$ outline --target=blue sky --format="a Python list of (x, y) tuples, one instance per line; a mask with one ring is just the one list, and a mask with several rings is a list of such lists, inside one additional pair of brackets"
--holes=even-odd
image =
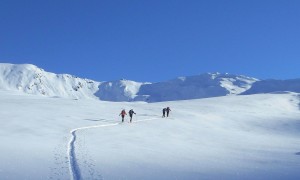
[(226, 72), (236, 74), (243, 74), (263, 79), (270, 78), (282, 79), (295, 78), (300, 78), (300, 1), (295, 0), (169, 0), (58, 0), (0, 0), (0, 62), (15, 63), (27, 63), (34, 64), (48, 71), (58, 73), (67, 73), (100, 81), (113, 80), (124, 78), (139, 81), (148, 81), (153, 82), (167, 80), (180, 76), (195, 75), (207, 72)]

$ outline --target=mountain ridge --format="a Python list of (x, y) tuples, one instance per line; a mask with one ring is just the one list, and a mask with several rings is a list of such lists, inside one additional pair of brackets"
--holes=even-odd
[[(152, 83), (148, 82), (138, 82), (124, 79), (112, 81), (97, 81), (78, 77), (68, 74), (57, 74), (46, 71), (32, 64), (18, 64), (0, 63), (0, 89), (5, 90), (11, 90), (20, 91), (25, 93), (53, 97), (57, 97), (81, 99), (97, 99), (105, 101), (113, 101), (117, 102), (126, 101), (128, 102), (135, 101), (156, 102), (205, 98), (232, 95), (239, 95), (263, 93), (269, 93), (276, 90), (287, 91), (300, 92), (300, 78), (294, 81), (288, 80), (276, 80), (274, 81), (261, 80), (243, 75), (237, 75), (226, 73), (204, 73), (199, 75), (189, 76), (182, 76), (166, 81)], [(276, 88), (279, 81), (281, 89)]]

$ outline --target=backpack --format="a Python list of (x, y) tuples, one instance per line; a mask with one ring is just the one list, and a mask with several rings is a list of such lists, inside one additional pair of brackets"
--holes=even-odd
[(131, 109), (129, 112), (130, 115), (134, 114), (134, 111)]
[(124, 115), (126, 114), (125, 110), (122, 110), (121, 114)]

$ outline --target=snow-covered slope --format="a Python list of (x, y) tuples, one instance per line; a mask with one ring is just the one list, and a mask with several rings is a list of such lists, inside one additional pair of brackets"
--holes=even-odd
[(143, 83), (127, 80), (120, 80), (118, 81), (104, 82), (99, 85), (99, 89), (97, 93), (95, 94), (100, 100), (111, 101), (132, 101), (134, 100), (143, 101), (148, 97), (138, 96), (137, 97), (137, 93), (138, 93), (141, 86), (149, 83)]
[(181, 77), (168, 81), (164, 82), (152, 83), (139, 83), (131, 81), (124, 80), (102, 83), (99, 87), (99, 92), (96, 94), (100, 99), (110, 101), (144, 101), (151, 102), (170, 101), (179, 100), (194, 99), (211, 97), (231, 95), (236, 95), (241, 93), (245, 91), (251, 87), (251, 84), (257, 81), (257, 79), (244, 76), (233, 75), (229, 74), (211, 73), (207, 73), (202, 75), (194, 76)]
[(153, 102), (179, 100), (203, 98), (230, 95), (237, 95), (249, 89), (253, 83), (257, 81), (257, 79), (244, 76), (215, 73), (208, 73), (196, 76), (180, 77), (166, 82), (150, 83), (144, 83), (127, 80), (110, 81), (101, 83), (93, 80), (79, 78), (68, 74), (56, 74), (47, 72), (33, 65), (25, 64), (19, 65), (0, 63), (0, 89), (5, 90), (14, 90), (31, 94), (40, 95), (70, 98), (95, 98), (107, 101), (142, 101)]
[(233, 75), (229, 74), (211, 73), (201, 74), (203, 75), (182, 77), (165, 82), (162, 82), (144, 85), (140, 87), (140, 91), (138, 93), (139, 96), (148, 96), (147, 101), (150, 102), (154, 102), (167, 101), (178, 100), (195, 99), (213, 97), (231, 95), (236, 95), (241, 93), (245, 91), (251, 87), (251, 84), (257, 81), (257, 79), (244, 76)]
[(94, 94), (98, 89), (99, 82), (96, 82), (92, 80), (84, 79), (79, 78), (71, 75), (65, 74), (56, 74), (47, 72), (42, 69), (30, 64), (23, 64), (19, 65), (0, 63), (0, 89), (5, 90), (16, 90), (27, 93), (31, 94), (40, 95), (61, 97), (72, 98), (95, 98)]
[[(108, 102), (89, 99), (76, 100), (20, 94), (20, 92), (0, 91), (0, 140), (1, 144), (0, 153), (0, 179), (138, 179), (157, 179), (170, 180), (177, 179), (181, 180), (190, 179), (224, 179), (263, 180), (267, 179), (278, 180), (284, 179), (295, 180), (300, 179), (300, 124), (299, 95), (295, 93), (277, 94), (267, 94), (240, 96), (230, 96), (193, 100), (154, 103), (134, 102)], [(127, 116), (125, 124), (118, 124), (121, 120), (118, 115), (124, 107), (127, 111), (132, 108), (137, 112), (133, 119), (134, 123), (130, 124)], [(161, 109), (168, 106), (172, 109), (170, 118), (161, 118)]]
[(251, 88), (243, 93), (244, 94), (250, 94), (267, 93), (274, 92), (287, 91), (296, 92), (300, 92), (300, 79), (292, 79), (288, 80), (265, 80), (259, 81), (254, 83)]
[(300, 92), (300, 79), (284, 80), (261, 80), (241, 75), (236, 75), (225, 73), (209, 73), (193, 76), (179, 77), (175, 79), (163, 82), (151, 83), (146, 83), (124, 80), (101, 82), (80, 78), (67, 74), (56, 74), (44, 71), (44, 70), (33, 65), (27, 64), (16, 65), (14, 64), (0, 63), (0, 90), (9, 90), (22, 92), (30, 94), (54, 97), (58, 97), (82, 99), (91, 98), (107, 101), (113, 101), (118, 102), (125, 101), (129, 102), (136, 101), (157, 102), (196, 99), (232, 95), (248, 94), (267, 93), (282, 91)]

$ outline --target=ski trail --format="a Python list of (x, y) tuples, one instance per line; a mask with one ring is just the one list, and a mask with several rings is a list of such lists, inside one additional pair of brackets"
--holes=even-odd
[(79, 180), (81, 179), (81, 175), (78, 164), (76, 160), (75, 151), (76, 132), (75, 130), (73, 131), (71, 131), (72, 137), (69, 143), (68, 150), (69, 154), (68, 159), (69, 157), (69, 165), (70, 169), (71, 177), (72, 180)]
[[(82, 130), (95, 128), (99, 128), (112, 126), (116, 126), (120, 124), (122, 124), (122, 122), (120, 123), (103, 124), (101, 125), (89, 126), (77, 128), (70, 131), (71, 136), (70, 140), (68, 144), (68, 152), (69, 168), (71, 180), (82, 180), (81, 173), (76, 157), (75, 149), (75, 143), (77, 138), (76, 133), (77, 131)], [(159, 118), (149, 118), (151, 119), (146, 119), (134, 121), (131, 123), (137, 123), (146, 121), (150, 121)]]

